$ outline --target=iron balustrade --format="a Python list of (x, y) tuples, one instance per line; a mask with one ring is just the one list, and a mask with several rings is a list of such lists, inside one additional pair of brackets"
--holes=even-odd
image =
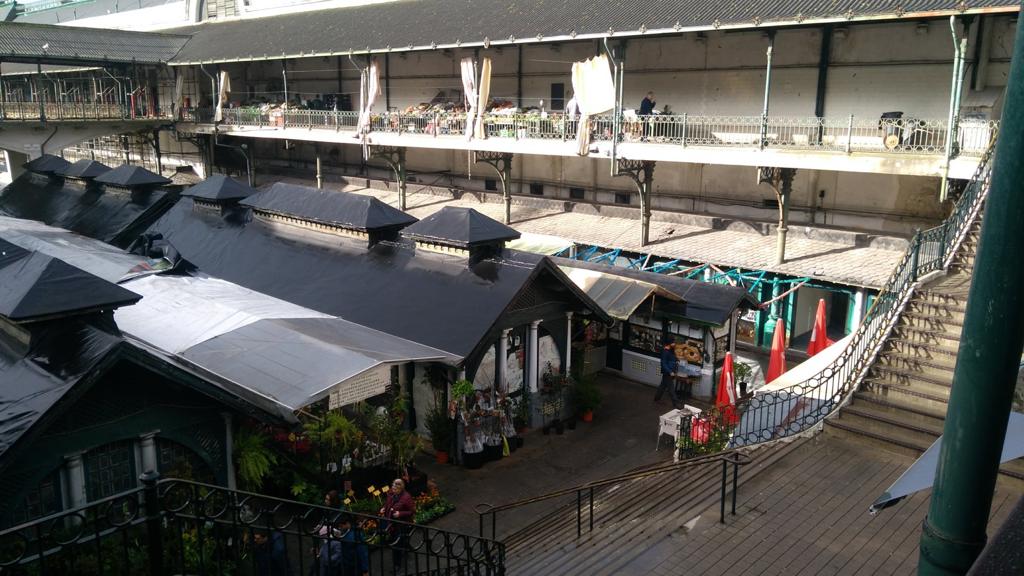
[(736, 515), (738, 479), (738, 469), (752, 462), (751, 457), (734, 449), (710, 455), (705, 455), (644, 470), (597, 480), (533, 497), (497, 506), (486, 503), (477, 504), (474, 509), (478, 516), (479, 536), (484, 539), (486, 532), (486, 526), (490, 524), (490, 538), (498, 541), (498, 513), (538, 503), (575, 495), (577, 539), (583, 536), (583, 510), (587, 510), (588, 532), (594, 532), (596, 515), (595, 492), (603, 490), (605, 495), (621, 483), (645, 479), (672, 472), (722, 463), (722, 479), (720, 485), (720, 503), (721, 511), (720, 522), (724, 522), (728, 489), (727, 474), (730, 464), (733, 469), (731, 491), (731, 514)]
[[(314, 551), (339, 545), (348, 556), (362, 548), (368, 560), (369, 575), (393, 574), (401, 563), (408, 574), (434, 574), (504, 576), (505, 549), (502, 543), (470, 535), (224, 488), (190, 481), (171, 479), (157, 480), (154, 474), (141, 476), (144, 486), (73, 509), (0, 531), (0, 572), (7, 574), (199, 574), (259, 574), (280, 573), (265, 563), (273, 546), (294, 574), (320, 573), (324, 559)], [(268, 536), (270, 544), (256, 544), (256, 535)], [(325, 573), (342, 574), (340, 568)]]
[(995, 136), (993, 130), (988, 148), (981, 159), (974, 175), (964, 188), (949, 217), (940, 225), (915, 234), (907, 249), (843, 351), (816, 375), (799, 384), (778, 390), (758, 392), (741, 399), (736, 406), (740, 421), (733, 423), (722, 411), (713, 408), (698, 415), (686, 414), (681, 418), (677, 438), (679, 458), (716, 451), (729, 446), (752, 445), (802, 433), (816, 426), (839, 407), (857, 387), (878, 354), (920, 278), (929, 273), (947, 268), (979, 212), (988, 190)]
[[(908, 118), (862, 118), (851, 116), (843, 118), (759, 116), (681, 115), (624, 115), (618, 135), (618, 142), (680, 145), (686, 147), (758, 148), (854, 153), (931, 154), (945, 154), (946, 121)], [(522, 140), (575, 140), (579, 118), (555, 112), (546, 114), (484, 113), (481, 118), (487, 138)], [(358, 116), (356, 112), (308, 110), (264, 111), (252, 108), (224, 109), (225, 125), (297, 127), (311, 129), (356, 130)], [(437, 112), (407, 113), (390, 112), (371, 115), (370, 133), (465, 137), (465, 112)], [(955, 152), (963, 156), (982, 156), (999, 121), (963, 119), (956, 123)], [(599, 115), (590, 118), (592, 140), (600, 142), (611, 141), (615, 132), (613, 115)], [(183, 111), (182, 121), (209, 122), (213, 115), (192, 110)]]

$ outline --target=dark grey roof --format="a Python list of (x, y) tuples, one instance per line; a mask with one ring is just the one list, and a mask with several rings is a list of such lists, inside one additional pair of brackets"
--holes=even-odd
[(579, 0), (535, 0), (528, 2), (506, 2), (471, 0), (407, 0), (192, 26), (173, 30), (194, 35), (187, 45), (172, 59), (172, 63), (276, 59), (283, 57), (341, 55), (356, 52), (480, 46), (605, 37), (611, 29), (616, 37), (677, 33), (682, 31), (801, 24), (828, 21), (935, 17), (961, 13), (960, 4), (965, 4), (968, 12), (1019, 10), (1019, 4), (1008, 0), (890, 0), (798, 0), (763, 2), (721, 2), (713, 0), (636, 0), (626, 3)]
[(520, 237), (519, 232), (470, 208), (444, 207), (432, 215), (403, 230), (403, 235), (412, 239), (464, 247), (516, 239)]
[(81, 159), (71, 164), (58, 173), (66, 177), (85, 179), (94, 178), (111, 170), (109, 166), (97, 161), (88, 159)]
[(38, 221), (125, 248), (176, 201), (177, 196), (162, 189), (140, 188), (129, 190), (89, 186), (69, 179), (53, 179), (27, 171), (0, 192), (0, 212), (14, 217)]
[(257, 190), (223, 174), (215, 174), (199, 184), (189, 187), (181, 192), (181, 196), (190, 196), (204, 200), (221, 202), (226, 201), (243, 199), (257, 193)]
[(6, 22), (0, 24), (0, 54), (5, 62), (39, 62), (51, 64), (78, 65), (116, 63), (160, 64), (168, 62), (188, 40), (186, 36), (119, 30)]
[(267, 189), (247, 198), (241, 204), (266, 212), (294, 217), (305, 220), (365, 231), (401, 228), (417, 221), (416, 218), (386, 204), (375, 197), (350, 193), (327, 191), (305, 186), (277, 182)]
[(606, 318), (599, 308), (573, 285), (550, 260), (538, 255), (508, 251), (502, 256), (473, 262), (415, 250), (409, 243), (379, 242), (370, 247), (354, 240), (297, 229), (284, 230), (240, 214), (221, 215), (192, 209), (193, 201), (185, 197), (149, 229), (151, 233), (159, 233), (186, 260), (208, 274), (265, 294), (466, 358), (489, 344), (501, 333), (497, 324), (519, 296), (531, 287), (556, 286), (560, 289), (544, 293), (547, 305), (573, 310), (595, 309), (599, 317)]
[(44, 317), (60, 316), (98, 309), (111, 309), (138, 301), (141, 296), (52, 257), (24, 249), (16, 245), (0, 239), (0, 315), (14, 321), (28, 321)]
[(42, 174), (59, 174), (68, 168), (71, 164), (64, 159), (60, 157), (48, 154), (44, 154), (24, 164), (24, 168), (30, 171)]
[(126, 165), (122, 165), (107, 172), (95, 178), (96, 182), (120, 187), (129, 188), (144, 186), (153, 186), (171, 183), (171, 180), (159, 175), (139, 166)]

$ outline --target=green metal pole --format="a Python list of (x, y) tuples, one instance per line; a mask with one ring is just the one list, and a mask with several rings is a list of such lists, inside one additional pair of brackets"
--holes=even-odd
[(928, 517), (923, 526), (918, 574), (925, 576), (965, 574), (985, 545), (987, 526), (1024, 338), (1024, 290), (1024, 267), (1020, 267), (1019, 256), (1024, 247), (1024, 195), (1019, 194), (1019, 183), (1024, 180), (1024, 26), (1018, 26), (1002, 121), (993, 167), (990, 193), (965, 314), (963, 330)]

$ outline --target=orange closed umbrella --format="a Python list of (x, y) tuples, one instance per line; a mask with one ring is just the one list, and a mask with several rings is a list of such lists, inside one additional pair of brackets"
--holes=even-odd
[(814, 356), (835, 342), (827, 338), (826, 317), (826, 307), (824, 299), (820, 299), (818, 305), (815, 317), (815, 320), (811, 337), (807, 350), (808, 355)]
[(775, 325), (771, 348), (769, 365), (766, 377), (766, 383), (770, 383), (781, 375), (786, 371), (785, 348), (786, 348), (785, 339), (786, 325), (784, 320), (780, 318)]
[(718, 389), (716, 396), (715, 407), (719, 410), (723, 417), (724, 422), (731, 426), (739, 423), (739, 417), (736, 411), (736, 395), (733, 358), (731, 352), (727, 352), (724, 362), (720, 378)]

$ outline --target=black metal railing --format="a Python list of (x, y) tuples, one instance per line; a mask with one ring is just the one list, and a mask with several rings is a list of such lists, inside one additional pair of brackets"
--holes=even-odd
[(0, 574), (124, 574), (129, 575), (200, 574), (319, 574), (429, 574), (503, 576), (506, 552), (502, 543), (470, 535), (198, 483), (143, 475), (143, 486), (81, 507), (0, 531)]
[(584, 510), (588, 511), (586, 516), (589, 533), (594, 531), (596, 518), (595, 495), (600, 496), (608, 492), (612, 488), (627, 482), (636, 481), (669, 473), (721, 463), (722, 473), (720, 488), (721, 502), (721, 514), (720, 521), (724, 522), (727, 497), (729, 485), (727, 479), (729, 466), (732, 466), (731, 505), (732, 515), (736, 514), (738, 478), (739, 467), (749, 464), (752, 460), (748, 455), (735, 450), (702, 456), (644, 470), (597, 480), (533, 497), (497, 506), (486, 503), (478, 504), (475, 508), (478, 518), (480, 538), (485, 538), (487, 525), (490, 527), (490, 538), (498, 540), (498, 517), (500, 513), (542, 502), (566, 498), (575, 494), (576, 518), (576, 538), (582, 537), (584, 522)]
[(838, 408), (864, 377), (898, 319), (918, 280), (925, 274), (947, 268), (979, 212), (988, 191), (991, 162), (995, 139), (993, 134), (989, 147), (981, 159), (974, 175), (967, 184), (948, 218), (938, 226), (915, 234), (906, 251), (841, 353), (818, 373), (804, 382), (777, 390), (759, 391), (740, 400), (737, 407), (738, 422), (715, 409), (681, 416), (677, 439), (681, 457), (713, 452), (729, 447), (752, 445), (794, 435), (809, 430)]

